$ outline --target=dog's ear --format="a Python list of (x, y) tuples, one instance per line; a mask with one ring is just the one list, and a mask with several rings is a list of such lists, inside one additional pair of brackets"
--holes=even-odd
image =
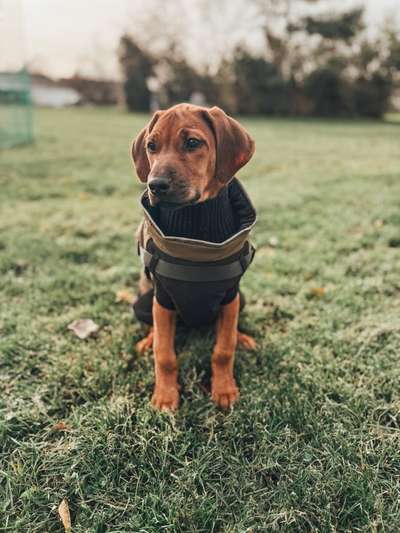
[(203, 111), (203, 116), (211, 128), (214, 134), (216, 143), (216, 177), (225, 184), (234, 176), (236, 172), (250, 160), (254, 152), (255, 144), (253, 140), (244, 128), (234, 119), (226, 114), (223, 110), (216, 106)]
[(162, 112), (158, 111), (153, 115), (151, 120), (147, 126), (139, 133), (132, 143), (131, 149), (131, 153), (132, 159), (136, 169), (137, 174), (141, 182), (146, 182), (148, 175), (150, 171), (149, 163), (146, 150), (146, 139), (149, 134), (158, 120)]

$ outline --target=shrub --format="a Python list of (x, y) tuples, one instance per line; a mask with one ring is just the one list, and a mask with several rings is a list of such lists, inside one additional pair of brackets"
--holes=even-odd
[(388, 78), (383, 76), (376, 72), (370, 79), (361, 78), (356, 81), (353, 90), (353, 105), (355, 113), (360, 116), (364, 116), (376, 118), (381, 118), (388, 109), (392, 88), (391, 82)]
[(332, 116), (345, 115), (351, 113), (352, 109), (351, 98), (350, 94), (351, 90), (348, 83), (340, 70), (326, 66), (315, 69), (305, 80), (304, 85), (305, 95), (310, 99), (312, 106), (312, 113), (321, 116)]
[(258, 113), (263, 114), (287, 114), (289, 110), (289, 89), (288, 84), (284, 79), (277, 66), (260, 57), (254, 57), (245, 51), (238, 49), (233, 62), (233, 69), (235, 81), (235, 88), (237, 103), (237, 109), (239, 113), (254, 114)]

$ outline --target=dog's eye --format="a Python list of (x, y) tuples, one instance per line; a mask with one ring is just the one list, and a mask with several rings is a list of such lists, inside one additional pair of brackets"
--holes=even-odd
[(154, 143), (156, 142), (150, 141), (147, 144), (147, 149), (151, 152), (155, 152), (157, 148), (156, 144)]
[(193, 150), (194, 150), (200, 146), (201, 142), (199, 139), (194, 138), (190, 138), (185, 141), (185, 148), (190, 151)]

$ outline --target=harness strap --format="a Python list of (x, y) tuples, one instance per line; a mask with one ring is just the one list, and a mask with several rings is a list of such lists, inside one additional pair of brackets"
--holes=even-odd
[(201, 266), (184, 265), (172, 263), (164, 260), (140, 247), (140, 256), (143, 266), (149, 269), (152, 274), (158, 274), (165, 277), (182, 281), (197, 282), (208, 282), (225, 280), (241, 276), (249, 266), (254, 256), (254, 248), (249, 244), (247, 253), (231, 263), (221, 265)]

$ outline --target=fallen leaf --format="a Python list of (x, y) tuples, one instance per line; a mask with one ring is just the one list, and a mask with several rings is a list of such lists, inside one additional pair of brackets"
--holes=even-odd
[(115, 302), (118, 303), (127, 303), (131, 305), (135, 302), (136, 298), (134, 294), (127, 290), (119, 290), (118, 292), (117, 290)]
[(96, 334), (100, 328), (93, 320), (89, 319), (80, 319), (75, 321), (68, 325), (68, 329), (72, 331), (81, 339), (85, 339)]
[(324, 296), (326, 292), (326, 289), (323, 287), (313, 287), (312, 289), (311, 287), (309, 294), (312, 296), (320, 298)]
[(271, 236), (268, 242), (271, 247), (277, 247), (279, 243), (279, 239), (275, 236)]
[(66, 533), (70, 533), (72, 531), (71, 528), (71, 521), (69, 507), (66, 498), (64, 498), (61, 502), (58, 508), (58, 512), (65, 531)]
[(53, 432), (60, 431), (64, 431), (68, 429), (67, 424), (66, 426), (65, 422), (61, 421), (52, 426), (51, 431), (55, 431)]

